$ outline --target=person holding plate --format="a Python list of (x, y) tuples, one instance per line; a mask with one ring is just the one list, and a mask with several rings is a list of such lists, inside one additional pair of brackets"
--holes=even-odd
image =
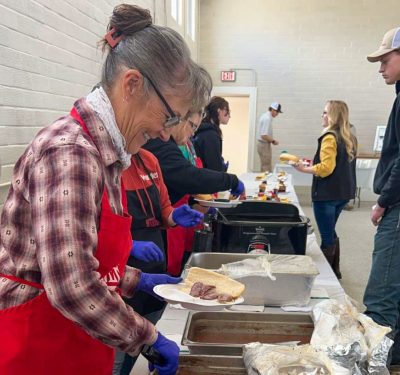
[(178, 33), (167, 27), (154, 25), (149, 11), (134, 5), (122, 4), (114, 8), (106, 34), (102, 41), (107, 54), (104, 61), (100, 87), (75, 102), (70, 112), (44, 128), (37, 134), (15, 165), (8, 194), (2, 212), (0, 234), (0, 374), (21, 374), (60, 375), (82, 374), (111, 375), (115, 348), (136, 356), (146, 346), (158, 352), (163, 361), (154, 365), (160, 375), (174, 375), (178, 368), (179, 346), (158, 332), (152, 323), (138, 314), (122, 300), (121, 295), (131, 297), (138, 291), (152, 293), (156, 284), (177, 283), (181, 280), (164, 274), (147, 274), (126, 265), (132, 247), (131, 224), (132, 218), (127, 211), (127, 200), (121, 179), (122, 171), (130, 166), (131, 158), (148, 139), (160, 137), (167, 142), (172, 127), (177, 126), (193, 106), (203, 107), (209, 98), (209, 80), (204, 78), (204, 70), (192, 61), (189, 48)]
[(345, 102), (337, 100), (330, 100), (326, 104), (322, 114), (322, 123), (323, 129), (322, 134), (318, 139), (318, 148), (314, 157), (313, 166), (305, 166), (300, 159), (294, 166), (300, 172), (313, 174), (312, 189), (312, 200), (314, 213), (321, 236), (321, 249), (338, 278), (341, 279), (340, 262), (340, 250), (339, 239), (335, 230), (336, 224), (340, 214), (347, 203), (355, 197), (356, 187), (356, 163), (357, 143), (355, 138), (350, 131), (349, 114), (348, 106)]
[[(123, 172), (122, 178), (126, 191), (128, 203), (128, 212), (134, 219), (131, 225), (131, 233), (134, 240), (128, 260), (128, 265), (139, 269), (146, 273), (155, 274), (166, 273), (166, 260), (164, 244), (162, 237), (162, 228), (178, 227), (189, 228), (198, 225), (203, 219), (203, 214), (184, 205), (174, 209), (171, 205), (158, 162), (155, 156), (146, 150), (141, 148), (138, 153), (132, 155), (130, 167)], [(124, 299), (125, 303), (132, 307), (136, 312), (154, 324), (161, 318), (166, 305), (165, 301), (143, 291), (137, 291), (133, 297)], [(113, 375), (129, 375), (135, 363), (137, 358), (117, 349), (113, 371)]]

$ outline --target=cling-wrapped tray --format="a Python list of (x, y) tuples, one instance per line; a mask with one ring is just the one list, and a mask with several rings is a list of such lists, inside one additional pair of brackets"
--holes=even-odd
[[(193, 253), (189, 259), (186, 268), (195, 267), (199, 267), (213, 270), (217, 270), (242, 283), (246, 286), (244, 294), (244, 304), (254, 305), (277, 306), (293, 305), (302, 306), (307, 305), (310, 300), (311, 291), (315, 278), (319, 272), (311, 257), (301, 255), (292, 255), (270, 254), (266, 255), (252, 254), (220, 253)], [(255, 263), (260, 259), (267, 259), (267, 265), (263, 268), (251, 270), (246, 270), (249, 272), (240, 272), (245, 268), (247, 259), (251, 263)]]

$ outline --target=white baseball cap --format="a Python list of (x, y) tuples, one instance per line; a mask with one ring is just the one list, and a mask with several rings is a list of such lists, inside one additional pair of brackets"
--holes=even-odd
[(389, 30), (384, 36), (382, 42), (378, 50), (374, 52), (367, 56), (368, 61), (372, 62), (376, 62), (379, 61), (382, 56), (400, 48), (400, 27)]
[(281, 110), (281, 105), (277, 102), (273, 102), (272, 104), (271, 102), (270, 108), (271, 108), (279, 112), (280, 113), (284, 113)]

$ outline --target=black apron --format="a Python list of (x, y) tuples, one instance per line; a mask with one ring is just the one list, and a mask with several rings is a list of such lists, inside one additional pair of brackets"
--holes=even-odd
[[(153, 261), (149, 262), (140, 261), (131, 256), (128, 258), (128, 265), (137, 268), (146, 273), (166, 273), (166, 257), (164, 244), (161, 227), (162, 223), (162, 214), (160, 193), (152, 177), (150, 172), (145, 165), (139, 154), (134, 155), (143, 167), (152, 182), (149, 187), (135, 190), (127, 190), (128, 206), (128, 211), (133, 218), (131, 228), (133, 241), (152, 241), (163, 251), (164, 257), (164, 261), (160, 262)], [(142, 291), (137, 291), (132, 298), (124, 298), (125, 302), (133, 308), (138, 313), (143, 316), (165, 308), (166, 303)]]

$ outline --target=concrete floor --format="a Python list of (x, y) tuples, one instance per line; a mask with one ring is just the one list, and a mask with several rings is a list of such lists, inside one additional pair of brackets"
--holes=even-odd
[[(372, 224), (369, 217), (372, 206), (375, 202), (367, 201), (362, 201), (359, 209), (356, 204), (352, 211), (343, 211), (339, 218), (337, 225), (336, 230), (340, 238), (341, 250), (341, 267), (342, 277), (341, 284), (348, 295), (357, 302), (359, 308), (362, 312), (364, 308), (362, 304), (363, 295), (370, 271), (373, 246), (373, 241), (376, 229)], [(319, 236), (318, 229), (316, 225), (312, 209), (310, 197), (310, 189), (303, 187), (296, 187), (296, 191), (305, 214), (310, 218), (318, 238)]]

